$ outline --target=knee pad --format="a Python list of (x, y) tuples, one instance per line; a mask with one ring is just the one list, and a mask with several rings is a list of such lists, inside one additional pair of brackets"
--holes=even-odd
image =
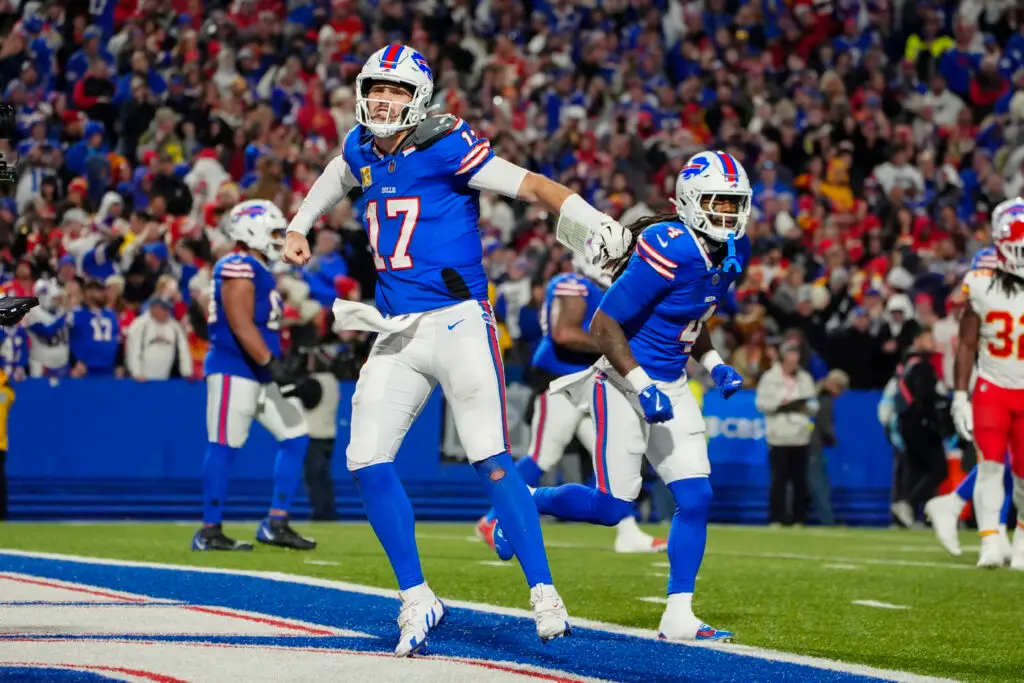
[(617, 498), (607, 493), (595, 490), (595, 497), (594, 497), (596, 518), (599, 523), (606, 526), (612, 526), (616, 525), (623, 519), (628, 516), (632, 516), (634, 512), (633, 502)]
[(712, 488), (708, 477), (694, 477), (668, 483), (668, 487), (672, 493), (676, 503), (677, 512), (684, 515), (701, 514), (706, 514), (710, 507), (713, 495)]

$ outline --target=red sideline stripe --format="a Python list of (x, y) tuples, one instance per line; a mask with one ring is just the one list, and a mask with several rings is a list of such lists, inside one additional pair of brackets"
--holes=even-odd
[(69, 586), (50, 581), (11, 576), (6, 574), (0, 574), (0, 580), (7, 580), (27, 584), (36, 585), (92, 595), (96, 596), (109, 598), (125, 602), (137, 603), (142, 602), (149, 602), (149, 598), (132, 597), (128, 597), (104, 591), (75, 586)]
[(534, 448), (530, 457), (535, 463), (538, 460), (541, 448), (546, 419), (546, 392), (539, 395), (539, 414)]
[(607, 421), (607, 408), (606, 391), (603, 380), (598, 380), (594, 386), (594, 401), (596, 429), (596, 443), (595, 447), (596, 471), (598, 490), (605, 493), (609, 493), (608, 488), (606, 461)]
[(279, 628), (300, 631), (311, 635), (324, 636), (332, 636), (336, 634), (330, 630), (291, 623), (278, 619), (235, 612), (230, 610), (200, 606), (186, 606), (183, 608), (190, 611), (232, 618), (254, 623), (259, 623)]
[[(510, 452), (506, 408), (506, 397), (505, 378), (500, 347), (495, 329), (492, 325), (488, 324), (487, 328), (493, 362), (496, 370), (501, 404), (503, 443), (506, 452)], [(495, 321), (494, 314), (489, 302), (483, 301), (481, 305), (492, 321)]]
[(34, 662), (5, 662), (4, 666), (40, 668), (53, 668), (116, 673), (141, 678), (158, 683), (190, 683), (186, 680), (155, 672), (126, 668), (97, 665), (65, 664)]
[[(347, 656), (356, 656), (386, 658), (394, 657), (389, 653), (358, 651), (341, 649), (271, 645), (255, 646), (223, 643), (195, 642), (179, 642), (183, 647), (194, 647), (228, 649), (265, 649), (322, 654), (334, 654), (341, 653)], [(577, 683), (581, 678), (535, 671), (528, 668), (521, 668), (498, 662), (488, 662), (457, 657), (433, 655), (430, 659), (446, 661), (513, 673), (529, 678), (560, 683)], [(101, 642), (137, 645), (160, 645), (168, 642), (159, 640), (136, 640), (105, 640)], [(56, 642), (56, 638), (23, 637), (5, 638), (3, 642)], [(59, 665), (29, 662), (10, 662), (8, 666), (56, 666), (77, 667), (82, 665)], [(169, 678), (164, 683), (189, 683)], [(82, 642), (78, 639), (69, 637), (64, 640)]]

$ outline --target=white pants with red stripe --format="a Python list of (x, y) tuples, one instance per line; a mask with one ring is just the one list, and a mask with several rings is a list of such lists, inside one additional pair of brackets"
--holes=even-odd
[(593, 417), (595, 433), (593, 454), (597, 488), (619, 499), (631, 501), (636, 499), (642, 487), (642, 464), (645, 456), (665, 484), (684, 479), (709, 476), (710, 467), (705, 436), (706, 427), (700, 409), (684, 376), (673, 382), (654, 382), (672, 402), (674, 418), (666, 422), (652, 425), (646, 422), (636, 395), (619, 375), (602, 359), (593, 369), (580, 375), (580, 379), (567, 385), (556, 383), (552, 391), (567, 394), (573, 404), (587, 409)]
[(279, 442), (307, 435), (307, 424), (298, 399), (285, 399), (276, 384), (261, 384), (251, 379), (217, 373), (207, 376), (207, 422), (209, 442), (222, 444), (235, 448), (243, 446), (247, 440), (252, 422), (256, 419)]
[(379, 335), (368, 359), (361, 370), (352, 401), (351, 436), (347, 451), (347, 468), (354, 470), (393, 460), (407, 432), (436, 386), (440, 385), (451, 408), (459, 438), (471, 463), (509, 451), (507, 428), (504, 372), (493, 315), (487, 302), (466, 301), (450, 307), (416, 315), (416, 321), (400, 332)]
[(576, 405), (567, 393), (548, 390), (535, 398), (533, 417), (531, 428), (531, 441), (527, 454), (538, 466), (540, 470), (547, 472), (556, 466), (564, 455), (566, 449), (575, 435), (589, 453), (593, 456), (595, 439), (594, 423), (586, 406)]

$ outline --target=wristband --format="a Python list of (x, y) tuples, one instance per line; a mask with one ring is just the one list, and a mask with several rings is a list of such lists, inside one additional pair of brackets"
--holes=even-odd
[(634, 391), (638, 394), (653, 383), (645, 371), (639, 365), (627, 374), (624, 378)]
[(953, 395), (954, 401), (962, 401), (969, 402), (969, 395), (967, 391), (961, 390), (956, 390)]
[(704, 354), (704, 355), (700, 360), (700, 362), (705, 369), (710, 373), (716, 366), (724, 364), (724, 361), (716, 351), (713, 349)]

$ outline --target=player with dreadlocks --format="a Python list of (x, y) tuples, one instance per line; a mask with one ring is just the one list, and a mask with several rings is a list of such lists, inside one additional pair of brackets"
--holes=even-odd
[[(613, 263), (615, 279), (590, 322), (590, 332), (602, 357), (590, 368), (552, 383), (550, 392), (567, 392), (573, 403), (590, 411), (595, 424), (595, 490), (577, 483), (533, 491), (538, 512), (564, 519), (613, 526), (630, 513), (641, 486), (641, 467), (645, 456), (673, 494), (676, 504), (667, 546), (669, 563), (668, 602), (658, 630), (664, 639), (686, 641), (730, 640), (732, 633), (710, 627), (694, 615), (692, 604), (694, 584), (706, 545), (708, 513), (711, 499), (710, 470), (703, 417), (687, 381), (685, 367), (691, 354), (708, 369), (723, 397), (728, 398), (742, 386), (742, 377), (719, 357), (704, 326), (741, 273), (751, 251), (744, 230), (750, 214), (751, 188), (744, 169), (732, 156), (721, 152), (702, 152), (689, 160), (676, 180), (676, 213), (648, 218), (631, 226), (633, 245), (629, 256)], [(501, 559), (510, 559), (516, 551), (503, 535), (500, 522), (494, 530), (494, 547)]]
[[(965, 277), (963, 287), (967, 300), (960, 322), (959, 341), (954, 367), (955, 389), (951, 412), (958, 431), (965, 439), (973, 439), (978, 448), (979, 462), (973, 499), (981, 543), (978, 567), (1001, 567), (1007, 559), (999, 538), (1000, 513), (1005, 499), (1004, 480), (1005, 457), (1008, 449), (1013, 477), (1013, 498), (1018, 510), (1017, 530), (1014, 535), (1010, 561), (1013, 569), (1024, 570), (1024, 458), (1024, 206), (1018, 205), (995, 216), (993, 230), (997, 260), (995, 268), (973, 270)], [(972, 396), (967, 395), (977, 359), (977, 377)]]

